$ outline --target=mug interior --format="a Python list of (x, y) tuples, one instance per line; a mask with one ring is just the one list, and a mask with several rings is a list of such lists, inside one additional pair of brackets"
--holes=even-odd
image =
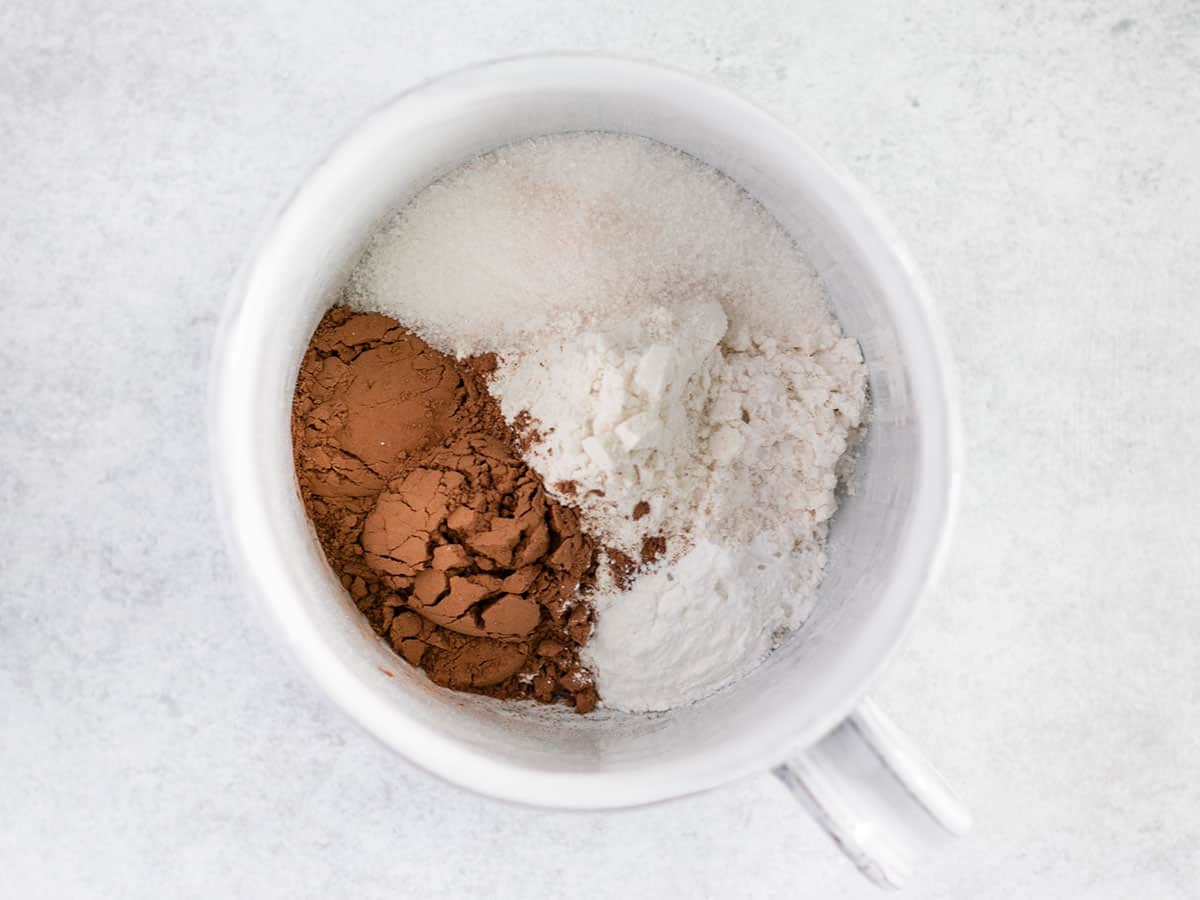
[[(914, 609), (945, 531), (953, 477), (952, 430), (940, 351), (919, 285), (901, 252), (852, 187), (777, 122), (746, 103), (684, 75), (646, 65), (587, 57), (514, 60), (466, 70), (417, 88), (384, 108), (335, 148), (286, 207), (232, 299), (219, 341), (214, 392), (214, 451), (218, 487), (232, 543), (257, 593), (307, 669), (337, 701), (381, 739), (437, 774), (485, 793), (548, 806), (594, 808), (638, 804), (704, 789), (779, 762), (791, 750), (817, 739), (846, 714), (894, 647)], [(853, 483), (832, 523), (826, 572), (812, 618), (759, 668), (728, 688), (694, 705), (648, 716), (605, 710), (579, 717), (561, 707), (505, 703), (439, 689), (397, 657), (371, 630), (327, 565), (297, 493), (290, 442), (290, 407), (298, 366), (313, 330), (375, 229), (416, 191), (481, 152), (535, 135), (580, 130), (632, 133), (666, 143), (715, 166), (757, 198), (793, 236), (819, 270), (844, 331), (859, 340), (869, 369), (872, 415)]]

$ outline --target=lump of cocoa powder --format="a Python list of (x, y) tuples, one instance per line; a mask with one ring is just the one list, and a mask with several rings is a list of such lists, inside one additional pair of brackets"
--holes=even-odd
[(364, 521), (361, 542), (365, 560), (385, 581), (390, 575), (413, 580), (406, 599), (409, 607), (431, 622), (461, 634), (510, 642), (526, 640), (536, 631), (548, 606), (571, 602), (592, 564), (592, 542), (581, 533), (577, 515), (551, 500), (536, 475), (518, 457), (511, 446), (488, 434), (467, 434), (414, 458), (379, 496)]
[(579, 595), (593, 584), (598, 547), (582, 530), (577, 512), (549, 496), (540, 478), (522, 461), (516, 436), (503, 418), (483, 379), (495, 362), (485, 358), (460, 362), (437, 351), (388, 317), (334, 307), (319, 324), (301, 366), (293, 407), (293, 443), (300, 490), (328, 560), (359, 609), (402, 658), (443, 686), (501, 697), (570, 702), (579, 713), (591, 710), (597, 699), (590, 675), (579, 663), (578, 649), (591, 632), (591, 609)]

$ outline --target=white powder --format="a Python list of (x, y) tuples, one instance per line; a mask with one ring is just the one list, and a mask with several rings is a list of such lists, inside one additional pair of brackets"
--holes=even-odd
[(597, 625), (580, 658), (597, 674), (597, 687), (606, 706), (633, 711), (663, 710), (699, 700), (743, 675), (769, 654), (781, 637), (802, 624), (812, 608), (813, 596), (825, 559), (822, 548), (814, 544), (786, 553), (763, 535), (744, 545), (731, 547), (699, 540), (682, 558), (656, 567), (640, 577), (625, 591), (603, 590), (594, 598)]
[(732, 181), (691, 157), (645, 138), (595, 133), (577, 133), (536, 139), (504, 147), (467, 163), (419, 193), (371, 239), (363, 262), (351, 276), (350, 304), (396, 316), (437, 347), (457, 355), (528, 348), (543, 334), (566, 334), (598, 318), (612, 320), (651, 301), (668, 304), (717, 298), (732, 318), (756, 332), (805, 349), (830, 323), (824, 292), (810, 264), (774, 219)]
[(646, 139), (581, 133), (509, 146), (472, 162), (422, 192), (375, 237), (351, 281), (351, 302), (395, 316), (439, 348), (462, 355), (492, 350), (502, 357), (492, 387), (509, 421), (527, 411), (544, 438), (529, 451), (528, 460), (561, 499), (579, 504), (587, 529), (636, 559), (646, 537), (666, 536), (668, 556), (623, 591), (608, 583), (596, 595), (596, 629), (584, 653), (605, 704), (627, 710), (664, 709), (704, 697), (760, 663), (784, 633), (803, 624), (823, 567), (826, 523), (835, 510), (836, 471), (865, 407), (866, 375), (857, 343), (842, 336), (811, 266), (776, 222), (732, 182), (695, 160)]
[(610, 544), (636, 558), (645, 538), (657, 535), (709, 536), (725, 545), (742, 545), (763, 532), (784, 548), (824, 538), (823, 525), (835, 511), (836, 465), (846, 450), (851, 430), (860, 425), (865, 403), (866, 374), (857, 344), (830, 327), (815, 353), (781, 346), (772, 338), (754, 338), (741, 329), (729, 329), (721, 304), (709, 299), (668, 309), (653, 305), (600, 331), (585, 331), (504, 357), (491, 386), (510, 422), (524, 410), (539, 423), (543, 438), (526, 457), (556, 495), (581, 507), (587, 527)]
[[(658, 710), (698, 699), (722, 687), (764, 659), (783, 633), (802, 624), (823, 567), (826, 523), (835, 510), (836, 467), (863, 415), (866, 376), (857, 343), (829, 332), (828, 347), (811, 354), (728, 331), (722, 307), (712, 300), (670, 310), (655, 306), (602, 332), (587, 331), (505, 359), (491, 385), (508, 419), (527, 410), (546, 433), (527, 458), (551, 486), (572, 482), (562, 499), (578, 501), (587, 528), (636, 559), (644, 538), (667, 534), (668, 560), (638, 578), (627, 591), (605, 584), (595, 597), (597, 627), (582, 657), (595, 672), (604, 703), (627, 710)], [(649, 509), (634, 519), (638, 503)]]
[(775, 339), (732, 332), (725, 340), (719, 361), (714, 364), (708, 404), (701, 421), (708, 437), (706, 461), (714, 474), (705, 510), (719, 539), (735, 546), (763, 533), (780, 545), (797, 547), (824, 542), (827, 521), (836, 510), (837, 470), (854, 432), (862, 423), (866, 406), (867, 375), (858, 342), (830, 333), (828, 340), (812, 353), (780, 345)]
[(646, 537), (691, 530), (711, 474), (704, 463), (706, 430), (702, 419), (720, 341), (728, 324), (721, 305), (713, 300), (669, 309), (654, 305), (601, 331), (585, 331), (548, 342), (525, 353), (506, 354), (490, 386), (509, 421), (525, 410), (540, 424), (544, 439), (530, 448), (527, 458), (558, 498), (578, 504), (590, 532), (636, 559)]

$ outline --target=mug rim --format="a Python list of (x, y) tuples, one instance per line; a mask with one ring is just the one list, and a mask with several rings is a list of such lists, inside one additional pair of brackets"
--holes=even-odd
[[(209, 399), (212, 477), (219, 518), (241, 581), (259, 600), (304, 670), (341, 709), (387, 746), (435, 776), (484, 795), (545, 808), (598, 809), (637, 806), (696, 793), (778, 765), (791, 753), (819, 740), (852, 712), (898, 649), (946, 555), (961, 475), (961, 434), (949, 352), (928, 291), (910, 255), (887, 220), (849, 174), (823, 159), (786, 125), (739, 95), (690, 74), (658, 64), (599, 54), (535, 54), (480, 62), (430, 78), (396, 95), (349, 129), (302, 181), (268, 224), (242, 267), (225, 304), (214, 344)], [(784, 714), (752, 749), (682, 771), (647, 766), (640, 772), (555, 772), (526, 767), (494, 757), (420, 724), (369, 695), (308, 622), (298, 622), (290, 598), (305, 589), (292, 575), (271, 526), (265, 498), (244, 492), (254, 449), (238, 437), (238, 405), (255, 402), (243, 384), (255, 348), (241, 340), (254, 285), (262, 273), (287, 262), (285, 235), (316, 213), (321, 186), (336, 181), (338, 169), (354, 166), (355, 148), (380, 137), (406, 108), (438, 90), (510, 93), (521, 79), (544, 83), (555, 75), (619, 83), (629, 88), (687, 91), (767, 129), (816, 177), (811, 186), (838, 201), (845, 215), (856, 218), (855, 233), (875, 241), (872, 268), (886, 268), (907, 311), (908, 339), (928, 352), (912, 356), (913, 392), (920, 407), (920, 484), (914, 489), (913, 516), (926, 524), (906, 538), (905, 552), (891, 579), (896, 609), (875, 624), (873, 646), (848, 677), (841, 701), (806, 723), (790, 723)], [(897, 299), (891, 291), (884, 291), (886, 303)], [(502, 74), (505, 88), (492, 87)], [(239, 516), (253, 520), (239, 528)]]

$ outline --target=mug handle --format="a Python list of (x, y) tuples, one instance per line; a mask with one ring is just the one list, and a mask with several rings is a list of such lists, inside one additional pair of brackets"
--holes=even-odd
[(795, 753), (773, 771), (862, 873), (880, 887), (898, 889), (911, 874), (915, 864), (926, 853), (967, 832), (971, 826), (971, 814), (917, 748), (869, 699), (816, 745)]

